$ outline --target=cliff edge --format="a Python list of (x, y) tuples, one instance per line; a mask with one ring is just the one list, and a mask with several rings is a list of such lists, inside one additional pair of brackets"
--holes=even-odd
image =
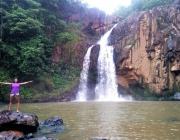
[(131, 85), (134, 85), (138, 83), (142, 85), (147, 84), (151, 92), (161, 94), (166, 90), (172, 90), (176, 86), (177, 88), (180, 83), (180, 1), (176, 0), (175, 2), (170, 5), (166, 6), (162, 6), (154, 8), (152, 10), (135, 13), (124, 20), (120, 21), (116, 27), (113, 30), (110, 37), (111, 43), (114, 46), (115, 50), (114, 50), (117, 75), (118, 84), (122, 86), (127, 88)]

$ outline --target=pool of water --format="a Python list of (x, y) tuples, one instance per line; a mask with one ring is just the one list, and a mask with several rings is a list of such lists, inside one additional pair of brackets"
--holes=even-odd
[[(151, 139), (156, 140), (163, 139), (169, 140), (180, 139), (180, 102), (70, 102), (66, 103), (39, 103), (25, 104), (21, 104), (21, 111), (24, 112), (33, 113), (37, 115), (40, 121), (53, 116), (61, 116), (65, 124), (65, 130), (59, 133), (51, 134), (47, 136), (56, 138), (59, 140), (90, 140), (95, 137), (104, 137), (108, 138), (112, 140), (142, 140)], [(13, 107), (15, 108), (15, 104)]]

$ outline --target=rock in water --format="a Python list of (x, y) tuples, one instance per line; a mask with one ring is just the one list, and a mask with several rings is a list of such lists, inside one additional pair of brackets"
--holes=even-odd
[(32, 140), (56, 140), (58, 139), (48, 137), (42, 136), (44, 137), (35, 138), (29, 139)]
[(110, 138), (104, 137), (98, 137), (94, 138), (91, 138), (91, 140), (108, 140)]
[(61, 118), (57, 116), (53, 116), (55, 117), (52, 117), (48, 119), (47, 119), (44, 121), (40, 123), (40, 125), (39, 129), (40, 133), (44, 134), (42, 135), (46, 134), (50, 134), (59, 132), (64, 131), (64, 124), (62, 118)]
[(2, 131), (6, 130), (6, 131), (10, 130), (14, 130), (22, 132), (26, 134), (27, 133), (36, 132), (39, 125), (38, 121), (38, 117), (36, 115), (32, 114), (25, 113), (19, 112), (18, 113), (16, 112), (11, 111), (7, 110), (3, 110), (1, 111), (0, 112), (0, 131)]
[(55, 116), (53, 117), (52, 117), (48, 119), (47, 119), (44, 121), (39, 124), (41, 125), (53, 126), (60, 125), (64, 125), (62, 118), (58, 117), (59, 116)]
[(176, 100), (180, 100), (180, 92), (176, 92), (174, 96), (175, 101)]

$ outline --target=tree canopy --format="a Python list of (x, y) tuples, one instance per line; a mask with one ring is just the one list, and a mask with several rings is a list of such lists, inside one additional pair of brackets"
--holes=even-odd
[[(45, 84), (44, 83), (43, 89), (53, 89), (54, 86), (57, 90), (62, 89), (62, 90), (67, 89), (67, 86), (72, 85), (76, 78), (79, 78), (79, 65), (77, 61), (78, 54), (74, 52), (76, 51), (71, 44), (80, 40), (83, 35), (78, 29), (81, 23), (69, 23), (68, 19), (71, 15), (73, 13), (77, 12), (77, 6), (82, 13), (86, 5), (81, 3), (81, 0), (0, 0), (0, 81), (9, 81), (16, 77), (21, 80), (28, 80), (32, 79), (38, 81), (43, 79)], [(153, 7), (161, 5), (165, 5), (174, 1), (172, 0), (166, 0), (162, 1), (156, 0), (132, 0), (131, 6), (127, 7), (119, 7), (115, 14), (124, 18), (134, 12), (151, 9)], [(53, 63), (51, 60), (54, 48), (59, 45), (62, 47), (63, 52), (62, 57), (57, 63)], [(8, 88), (0, 85), (0, 98), (5, 98), (1, 95), (4, 94), (8, 91)], [(28, 97), (32, 97), (26, 89), (22, 90), (29, 94)]]
[(135, 12), (143, 11), (152, 9), (153, 8), (158, 6), (167, 5), (175, 1), (173, 0), (131, 0), (131, 5), (127, 7), (123, 6), (121, 6), (113, 13), (117, 16), (119, 16), (124, 19), (125, 18)]
[(58, 44), (70, 42), (76, 38), (76, 35), (72, 33), (70, 34), (68, 30), (68, 26), (64, 18), (68, 12), (66, 14), (65, 10), (72, 9), (72, 1), (62, 0), (0, 0), (1, 8), (1, 24), (0, 28), (1, 32), (0, 37), (0, 65), (3, 69), (10, 70), (11, 76), (25, 77), (30, 76), (36, 76), (44, 74), (49, 72), (51, 63), (50, 58), (55, 44)]
[[(77, 69), (77, 64), (75, 64), (74, 57), (68, 59), (71, 61), (67, 61), (66, 56), (64, 61), (63, 59), (54, 65), (51, 59), (52, 55), (52, 52), (56, 45), (71, 43), (71, 42), (80, 40), (76, 31), (78, 25), (72, 23), (68, 23), (66, 19), (70, 16), (71, 13), (77, 5), (81, 6), (81, 2), (72, 0), (0, 0), (0, 14), (1, 18), (0, 27), (0, 76), (0, 81), (8, 81), (13, 79), (14, 77), (18, 77), (18, 79), (23, 80), (33, 79), (33, 80), (48, 76), (53, 77), (53, 76), (61, 73), (65, 73), (72, 68)], [(0, 94), (8, 88), (0, 87)], [(66, 47), (68, 48), (64, 48), (64, 53), (69, 52), (70, 48)], [(65, 79), (66, 74), (59, 77), (61, 79)]]

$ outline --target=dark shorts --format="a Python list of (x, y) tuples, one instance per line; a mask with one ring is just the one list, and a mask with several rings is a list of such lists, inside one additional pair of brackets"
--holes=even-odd
[(15, 94), (10, 94), (10, 97), (19, 97), (19, 93)]

